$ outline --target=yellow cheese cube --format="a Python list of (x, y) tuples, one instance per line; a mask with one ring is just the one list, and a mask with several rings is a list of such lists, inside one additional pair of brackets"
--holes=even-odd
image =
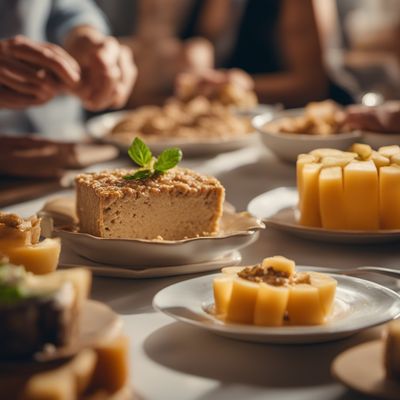
[(310, 271), (312, 272), (308, 272), (309, 276), (310, 276), (311, 286), (316, 287), (318, 290), (320, 303), (325, 317), (331, 312), (334, 301), (335, 293), (336, 293), (337, 281), (331, 277), (325, 274), (320, 273)]
[(367, 145), (368, 144), (354, 143), (351, 147), (350, 151), (357, 153), (359, 157), (363, 160), (367, 160), (372, 154), (372, 150), (371, 146)]
[(388, 158), (390, 158), (395, 155), (400, 153), (400, 146), (396, 145), (392, 145), (390, 146), (384, 146), (379, 148), (378, 151), (380, 154)]
[(224, 275), (217, 277), (213, 280), (213, 289), (215, 305), (215, 310), (217, 315), (223, 315), (227, 313), (228, 307), (230, 301), (232, 289), (233, 281), (233, 276), (236, 272), (230, 273), (224, 273)]
[(312, 164), (306, 164), (303, 169), (302, 178), (302, 189), (301, 198), (299, 202), (300, 216), (300, 224), (313, 227), (320, 227), (321, 225), (319, 206), (319, 175), (322, 165), (314, 163)]
[(341, 167), (332, 167), (330, 168), (326, 168), (321, 171), (319, 178), (319, 189), (320, 211), (322, 227), (329, 229), (346, 229), (346, 224), (344, 204), (343, 176)]
[(377, 169), (373, 161), (353, 161), (344, 168), (344, 205), (347, 228), (354, 230), (375, 230), (379, 229), (379, 195), (378, 174)]
[(239, 278), (235, 278), (233, 281), (231, 296), (226, 316), (227, 321), (249, 324), (252, 324), (254, 319), (255, 304), (257, 297), (259, 284)]
[(26, 270), (36, 274), (46, 274), (52, 272), (57, 268), (61, 247), (60, 240), (57, 238), (52, 239), (48, 238), (38, 243), (31, 245), (16, 247), (4, 248), (0, 248), (0, 252), (4, 253), (9, 258), (11, 263), (24, 266)]
[(296, 284), (298, 285), (291, 286), (289, 290), (289, 296), (287, 308), (290, 325), (312, 325), (323, 324), (325, 321), (325, 315), (320, 300), (318, 288), (312, 286), (308, 284)]
[(400, 229), (400, 166), (387, 166), (380, 169), (379, 193), (380, 195), (380, 210), (381, 228), (386, 229)]
[(266, 268), (271, 267), (276, 271), (284, 272), (291, 276), (295, 273), (295, 263), (294, 261), (282, 256), (272, 256), (274, 257), (269, 257), (264, 259), (261, 266)]
[(288, 300), (289, 292), (288, 288), (284, 287), (278, 287), (263, 283), (260, 283), (255, 307), (254, 320), (254, 325), (267, 326), (281, 326), (283, 323)]

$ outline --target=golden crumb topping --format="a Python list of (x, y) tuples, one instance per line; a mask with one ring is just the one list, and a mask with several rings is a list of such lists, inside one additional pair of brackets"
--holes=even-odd
[(0, 238), (5, 238), (10, 239), (22, 235), (29, 234), (29, 238), (28, 240), (32, 243), (37, 243), (39, 239), (40, 233), (40, 219), (35, 215), (27, 219), (25, 219), (20, 216), (16, 214), (3, 212), (0, 211)]
[(96, 173), (87, 173), (78, 175), (75, 180), (77, 185), (84, 185), (93, 188), (98, 196), (103, 196), (122, 197), (126, 194), (141, 194), (166, 192), (181, 193), (202, 193), (217, 188), (224, 190), (221, 184), (216, 178), (205, 176), (191, 170), (177, 167), (162, 174), (141, 180), (127, 180), (123, 178), (126, 174), (131, 174), (132, 170), (119, 169), (110, 171), (104, 171)]

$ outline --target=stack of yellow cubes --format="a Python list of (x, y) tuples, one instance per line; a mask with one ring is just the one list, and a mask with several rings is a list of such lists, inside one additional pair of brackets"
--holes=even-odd
[(364, 230), (372, 231), (382, 229), (400, 229), (400, 147), (396, 145), (382, 147), (376, 152), (367, 144), (354, 144), (348, 152), (332, 149), (317, 149), (307, 154), (298, 155), (297, 166), (297, 183), (299, 198), (300, 224), (307, 226), (338, 230)]

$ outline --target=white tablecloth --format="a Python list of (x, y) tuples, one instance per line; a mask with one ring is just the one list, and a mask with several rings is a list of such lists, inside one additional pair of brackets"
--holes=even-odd
[[(131, 280), (98, 278), (94, 280), (92, 297), (106, 303), (122, 316), (125, 324), (125, 331), (131, 339), (131, 377), (137, 399), (184, 400), (194, 399), (245, 400), (268, 399), (341, 400), (362, 398), (335, 381), (330, 374), (330, 364), (334, 357), (345, 349), (363, 341), (378, 337), (380, 329), (376, 328), (341, 341), (315, 345), (267, 345), (242, 342), (216, 336), (210, 333), (176, 322), (171, 318), (154, 311), (151, 304), (153, 296), (161, 289), (170, 284), (187, 278), (174, 278)], [(295, 166), (281, 163), (260, 145), (206, 159), (186, 160), (183, 164), (198, 171), (217, 176), (226, 188), (227, 199), (239, 209), (244, 209), (253, 197), (275, 187), (295, 185)], [(266, 256), (280, 254), (293, 258), (297, 264), (338, 267), (347, 267), (361, 265), (400, 266), (400, 248), (398, 244), (376, 246), (334, 245), (310, 242), (271, 230), (264, 230), (257, 242), (242, 251), (244, 265), (254, 263)], [(38, 211), (49, 196), (9, 207), (8, 211), (18, 212), (26, 216)], [(130, 165), (126, 159), (108, 163), (107, 167)], [(381, 283), (394, 284), (387, 279), (378, 278)], [(101, 169), (105, 165), (95, 167)]]

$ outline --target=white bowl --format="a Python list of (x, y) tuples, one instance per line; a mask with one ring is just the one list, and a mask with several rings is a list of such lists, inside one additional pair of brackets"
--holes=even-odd
[(296, 134), (273, 132), (268, 130), (268, 123), (284, 118), (300, 116), (304, 113), (304, 109), (295, 109), (282, 111), (271, 118), (270, 114), (256, 116), (251, 120), (254, 127), (261, 135), (264, 145), (274, 153), (281, 159), (290, 162), (296, 162), (298, 154), (307, 153), (318, 148), (333, 148), (341, 150), (347, 150), (355, 142), (359, 141), (362, 137), (362, 133), (357, 131), (326, 136), (320, 135)]

